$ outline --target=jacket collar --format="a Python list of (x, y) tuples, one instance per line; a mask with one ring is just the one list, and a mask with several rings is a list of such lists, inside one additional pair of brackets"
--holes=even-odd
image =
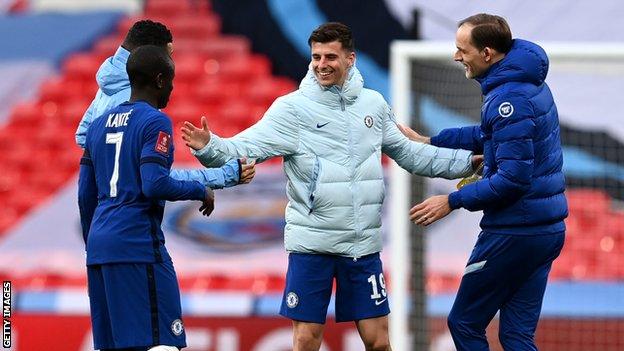
[(319, 103), (332, 107), (341, 107), (343, 103), (349, 105), (354, 103), (361, 92), (363, 85), (363, 78), (358, 69), (354, 66), (349, 69), (347, 78), (342, 87), (334, 85), (330, 87), (325, 87), (320, 84), (315, 76), (312, 68), (310, 67), (306, 75), (300, 84), (299, 89), (303, 95)]
[(521, 39), (514, 39), (511, 49), (504, 58), (491, 66), (486, 73), (475, 79), (480, 83), (483, 95), (487, 95), (493, 88), (508, 82), (525, 82), (539, 85), (543, 83), (547, 75), (549, 64), (548, 58), (544, 50), (537, 44)]

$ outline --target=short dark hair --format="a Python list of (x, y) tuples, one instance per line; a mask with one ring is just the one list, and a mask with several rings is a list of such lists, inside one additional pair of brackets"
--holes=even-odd
[(495, 15), (481, 13), (466, 18), (458, 23), (458, 28), (465, 24), (469, 24), (473, 26), (471, 33), (471, 43), (480, 50), (482, 50), (486, 47), (492, 48), (501, 53), (508, 53), (512, 46), (512, 34), (509, 26), (507, 22), (503, 17)]
[(131, 87), (135, 88), (139, 88), (148, 86), (154, 82), (157, 75), (161, 72), (168, 77), (172, 77), (174, 72), (174, 67), (173, 62), (166, 49), (160, 46), (152, 45), (143, 45), (133, 50), (130, 55), (126, 65), (126, 70), (128, 74)]
[(344, 49), (348, 51), (354, 51), (354, 42), (350, 28), (344, 24), (337, 22), (328, 22), (317, 27), (311, 34), (308, 40), (308, 43), (311, 47), (313, 42), (323, 43), (327, 43), (335, 41), (339, 41)]
[(129, 30), (124, 41), (125, 47), (131, 51), (135, 48), (144, 45), (155, 45), (164, 47), (169, 43), (173, 42), (173, 38), (169, 29), (161, 23), (150, 20), (141, 20), (134, 23), (133, 25)]

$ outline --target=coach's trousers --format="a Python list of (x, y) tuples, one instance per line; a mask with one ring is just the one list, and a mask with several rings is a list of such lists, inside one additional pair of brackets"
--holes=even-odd
[(537, 350), (534, 341), (534, 335), (539, 317), (548, 275), (553, 261), (559, 254), (562, 248), (565, 236), (564, 232), (538, 235), (512, 235), (481, 232), (467, 265), (454, 303), (448, 318), (448, 325), (456, 347), (458, 351), (482, 351), (489, 350), (485, 329), (498, 311), (500, 310), (499, 339), (504, 349), (516, 351)]

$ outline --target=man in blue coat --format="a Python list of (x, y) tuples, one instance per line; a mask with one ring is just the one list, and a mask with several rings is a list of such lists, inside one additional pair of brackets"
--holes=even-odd
[(456, 299), (448, 318), (449, 329), (458, 350), (489, 350), (484, 330), (498, 311), (500, 311), (499, 339), (505, 350), (535, 350), (534, 337), (549, 272), (553, 261), (559, 254), (563, 245), (565, 233), (564, 219), (568, 213), (564, 194), (565, 182), (562, 170), (562, 153), (557, 109), (545, 80), (548, 69), (548, 59), (543, 49), (534, 43), (519, 39), (513, 39), (508, 25), (502, 17), (486, 14), (477, 14), (460, 22), (457, 31), (455, 61), (463, 64), (467, 78), (476, 80), (480, 83), (484, 99), (480, 126), (446, 129), (436, 136), (427, 138), (406, 127), (401, 130), (412, 139), (441, 147), (465, 149), (484, 154), (483, 178), (448, 195), (434, 196), (413, 207), (410, 212), (411, 220), (420, 225), (428, 225), (448, 215), (452, 210), (460, 208), (485, 212), (480, 225), (482, 229), (466, 267)]

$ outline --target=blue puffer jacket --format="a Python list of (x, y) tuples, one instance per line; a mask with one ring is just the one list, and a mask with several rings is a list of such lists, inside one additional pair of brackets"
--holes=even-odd
[(467, 149), (484, 154), (485, 162), (483, 179), (450, 194), (449, 202), (452, 209), (463, 207), (471, 211), (484, 210), (481, 226), (484, 231), (503, 234), (547, 234), (565, 230), (563, 219), (568, 216), (567, 203), (564, 194), (565, 186), (558, 114), (551, 92), (545, 81), (549, 64), (545, 51), (536, 44), (515, 38), (511, 51), (500, 61), (494, 64), (485, 74), (478, 78), (484, 97), (480, 126), (447, 129), (431, 139), (431, 143), (436, 146)]

